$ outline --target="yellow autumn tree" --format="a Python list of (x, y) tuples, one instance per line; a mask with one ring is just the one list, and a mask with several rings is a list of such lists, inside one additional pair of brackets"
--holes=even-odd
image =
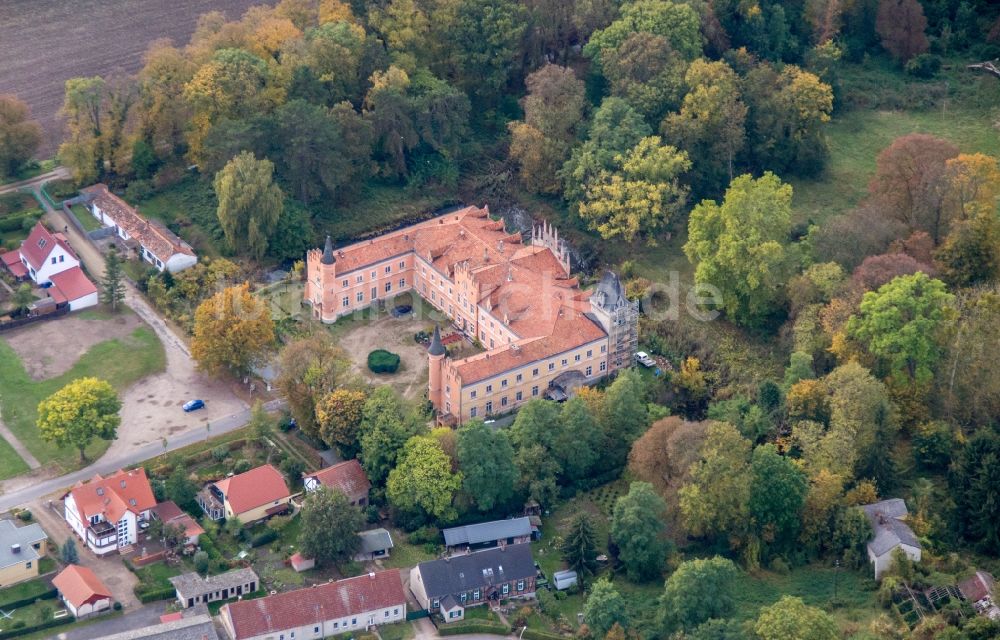
[(249, 290), (249, 284), (244, 284), (224, 289), (200, 304), (195, 313), (194, 334), (191, 344), (191, 352), (200, 369), (208, 371), (230, 371), (239, 376), (245, 376), (256, 365), (262, 362), (275, 346), (275, 333), (273, 320), (267, 303), (253, 295)]
[(579, 204), (579, 215), (605, 239), (620, 238), (631, 243), (641, 235), (651, 247), (657, 244), (655, 234), (683, 209), (687, 201), (689, 189), (680, 182), (680, 177), (692, 167), (687, 153), (672, 146), (663, 144), (657, 135), (644, 138), (625, 155), (615, 157), (621, 169), (613, 173), (606, 173), (587, 188), (585, 200)]
[(107, 381), (92, 377), (83, 377), (69, 383), (39, 403), (37, 425), (42, 439), (61, 447), (72, 446), (78, 449), (81, 461), (85, 460), (86, 447), (96, 438), (107, 440), (115, 440), (120, 420), (121, 403), (115, 390)]
[(994, 215), (997, 207), (997, 200), (1000, 195), (1000, 169), (996, 158), (982, 153), (961, 154), (945, 162), (946, 195), (947, 219), (951, 221), (967, 220), (976, 218), (980, 215)]

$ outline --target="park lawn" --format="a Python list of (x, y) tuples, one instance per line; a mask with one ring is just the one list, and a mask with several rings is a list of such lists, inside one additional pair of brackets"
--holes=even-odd
[[(0, 341), (0, 362), (5, 363), (0, 369), (0, 398), (3, 419), (8, 427), (36, 458), (54, 464), (60, 472), (65, 472), (81, 467), (78, 452), (71, 448), (61, 448), (42, 440), (36, 426), (38, 403), (71, 381), (81, 377), (93, 376), (105, 379), (120, 392), (138, 380), (165, 368), (165, 353), (162, 345), (152, 330), (144, 326), (138, 328), (125, 340), (114, 339), (99, 343), (86, 352), (68, 372), (56, 377), (36, 382), (29, 377), (16, 354), (5, 342)], [(110, 446), (110, 442), (97, 439), (85, 450), (88, 460), (97, 459)], [(0, 477), (5, 478), (17, 474), (5, 467), (0, 469)]]
[[(818, 563), (794, 568), (787, 573), (781, 574), (768, 571), (760, 571), (752, 573), (741, 572), (736, 581), (736, 618), (746, 620), (755, 618), (761, 608), (772, 604), (785, 595), (799, 597), (808, 605), (819, 607), (831, 614), (838, 623), (846, 638), (866, 627), (881, 611), (876, 603), (875, 584), (866, 571), (856, 571), (843, 568), (839, 570)], [(839, 607), (832, 607), (835, 583)]]
[(787, 179), (794, 189), (793, 208), (796, 221), (819, 223), (831, 216), (847, 211), (858, 204), (867, 193), (868, 184), (874, 174), (877, 155), (897, 137), (912, 133), (927, 133), (947, 139), (956, 144), (963, 153), (984, 153), (1000, 157), (1000, 133), (993, 123), (996, 117), (984, 111), (955, 104), (951, 108), (922, 111), (889, 111), (855, 110), (836, 115), (825, 129), (830, 147), (830, 157), (825, 171), (815, 179)]

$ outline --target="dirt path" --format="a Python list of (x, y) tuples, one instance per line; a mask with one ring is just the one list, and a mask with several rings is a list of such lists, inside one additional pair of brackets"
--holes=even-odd
[(70, 171), (66, 167), (60, 166), (49, 172), (27, 179), (16, 182), (10, 183), (0, 186), (0, 194), (11, 192), (25, 187), (39, 185), (50, 180), (63, 179), (67, 179), (71, 177)]

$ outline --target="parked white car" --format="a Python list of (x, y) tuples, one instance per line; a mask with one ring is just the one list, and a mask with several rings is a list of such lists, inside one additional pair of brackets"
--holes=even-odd
[(635, 353), (634, 358), (636, 362), (648, 368), (652, 368), (656, 366), (655, 361), (650, 357), (648, 353), (641, 351)]

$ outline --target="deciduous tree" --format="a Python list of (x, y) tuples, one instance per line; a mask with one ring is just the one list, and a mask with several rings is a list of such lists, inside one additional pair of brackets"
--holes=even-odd
[(602, 70), (610, 85), (611, 93), (624, 99), (646, 117), (651, 126), (657, 126), (667, 112), (678, 107), (683, 96), (687, 61), (671, 47), (667, 38), (646, 32), (638, 32), (629, 35), (617, 48), (605, 51), (602, 56)]
[[(424, 431), (420, 418), (409, 409), (391, 387), (385, 386), (376, 389), (368, 398), (363, 406), (359, 441), (361, 446), (360, 455), (361, 462), (373, 485), (377, 487), (384, 485), (390, 473), (397, 466), (397, 458), (410, 438)], [(450, 473), (450, 460), (448, 466)]]
[(625, 155), (616, 156), (615, 162), (618, 166), (612, 171), (600, 175), (587, 186), (585, 198), (577, 207), (581, 217), (606, 240), (618, 237), (629, 243), (642, 236), (648, 245), (656, 245), (655, 234), (667, 225), (686, 205), (688, 189), (679, 179), (691, 166), (687, 153), (662, 143), (660, 137), (652, 136), (643, 139)]
[(279, 358), (279, 375), (276, 381), (276, 386), (288, 404), (291, 413), (300, 428), (312, 437), (321, 437), (317, 419), (317, 403), (346, 380), (350, 362), (344, 351), (340, 349), (327, 332), (317, 332), (312, 335), (292, 340), (281, 351)]
[(994, 213), (981, 213), (971, 219), (953, 222), (951, 231), (934, 255), (934, 260), (943, 280), (953, 287), (967, 287), (1000, 280), (1000, 218)]
[(228, 370), (238, 376), (245, 376), (271, 352), (275, 345), (274, 323), (267, 303), (250, 292), (248, 283), (226, 288), (200, 304), (195, 312), (194, 329), (191, 345), (192, 355), (202, 370), (219, 371)]
[(629, 622), (624, 599), (607, 578), (602, 578), (595, 581), (584, 605), (584, 619), (593, 634), (599, 637), (604, 637), (616, 624), (622, 628), (628, 628)]
[(669, 548), (664, 523), (666, 504), (655, 492), (651, 484), (644, 482), (632, 482), (628, 493), (617, 500), (614, 507), (610, 535), (619, 549), (619, 557), (625, 566), (630, 579), (634, 581), (643, 581), (661, 577), (665, 565), (667, 553)]
[(42, 140), (42, 130), (40, 124), (30, 118), (30, 110), (26, 104), (13, 95), (0, 95), (0, 177), (14, 175), (34, 154)]
[(929, 278), (924, 272), (898, 277), (875, 292), (865, 294), (858, 314), (852, 317), (846, 327), (848, 336), (857, 341), (878, 361), (881, 371), (892, 379), (892, 383), (906, 387), (920, 387), (929, 383), (943, 354), (945, 340), (942, 334), (949, 317), (946, 308), (953, 299), (942, 282)]
[(167, 497), (183, 510), (194, 513), (198, 513), (199, 507), (196, 501), (196, 495), (199, 487), (192, 481), (189, 475), (190, 470), (184, 466), (178, 465), (164, 483), (164, 490)]
[(492, 430), (479, 421), (473, 421), (458, 431), (457, 458), (463, 477), (463, 487), (481, 511), (491, 511), (496, 507), (504, 504), (513, 497), (518, 472), (514, 459), (514, 451), (505, 432)]
[(693, 173), (698, 191), (702, 193), (718, 192), (733, 179), (737, 156), (744, 147), (746, 135), (745, 126), (747, 107), (744, 103), (736, 74), (724, 61), (711, 62), (699, 59), (693, 62), (685, 74), (685, 83), (689, 88), (678, 113), (670, 114), (662, 121), (661, 129), (667, 140), (676, 141), (677, 145), (688, 152), (693, 162)]
[(700, 32), (700, 20), (694, 8), (687, 4), (672, 2), (668, 0), (635, 0), (622, 5), (619, 17), (605, 28), (594, 32), (584, 49), (584, 54), (601, 66), (606, 51), (618, 49), (633, 33), (643, 32), (664, 37), (672, 48), (687, 60), (692, 60), (702, 54), (702, 40)]
[(736, 580), (740, 571), (731, 560), (718, 556), (710, 558), (700, 558), (682, 562), (666, 581), (664, 591), (659, 600), (661, 621), (665, 635), (678, 631), (690, 631), (709, 620), (730, 617), (735, 610)]
[(756, 180), (748, 175), (741, 176), (732, 182), (721, 205), (706, 199), (691, 212), (688, 226), (689, 238), (684, 247), (685, 254), (696, 267), (695, 278), (698, 283), (713, 286), (722, 293), (722, 306), (733, 320), (745, 325), (760, 326), (781, 310), (783, 289), (790, 266), (785, 244), (791, 225), (791, 186), (783, 184), (777, 176), (769, 172)]
[(936, 245), (945, 236), (948, 227), (946, 197), (948, 192), (947, 161), (958, 156), (958, 148), (949, 141), (926, 134), (912, 133), (898, 138), (880, 153), (876, 161), (876, 173), (869, 185), (870, 198), (882, 212), (904, 224), (910, 231), (923, 230), (930, 234)]
[(262, 258), (267, 249), (270, 238), (282, 213), (284, 197), (279, 186), (273, 182), (274, 164), (266, 159), (257, 159), (252, 152), (241, 152), (228, 163), (215, 177), (213, 184), (218, 201), (217, 215), (228, 244), (239, 254), (248, 254), (257, 259)]
[(450, 460), (434, 437), (424, 436), (414, 436), (408, 440), (400, 453), (395, 466), (388, 476), (386, 495), (392, 505), (398, 508), (410, 511), (418, 509), (439, 520), (446, 522), (456, 517), (457, 513), (453, 504), (455, 493), (462, 487), (462, 473), (452, 473)]
[(315, 559), (320, 566), (329, 566), (350, 560), (361, 547), (361, 540), (358, 534), (364, 526), (364, 517), (359, 508), (351, 504), (343, 492), (322, 487), (307, 494), (301, 509), (301, 531), (298, 543), (304, 556)]
[(320, 435), (326, 443), (337, 448), (345, 458), (352, 458), (357, 453), (359, 431), (367, 398), (363, 391), (340, 388), (324, 394), (316, 405), (315, 410)]
[(750, 487), (749, 463), (752, 445), (733, 426), (726, 423), (715, 423), (709, 427), (706, 439), (700, 450), (699, 460), (691, 467), (689, 481), (680, 491), (680, 507), (684, 524), (688, 531), (698, 536), (736, 535), (745, 529), (748, 516), (747, 505)]
[(834, 620), (823, 610), (806, 605), (799, 597), (785, 595), (776, 604), (763, 608), (754, 626), (754, 631), (761, 640), (837, 640), (840, 636), (838, 628)]
[(926, 35), (927, 21), (920, 3), (916, 0), (880, 0), (876, 22), (876, 28), (885, 49), (900, 62), (904, 63), (916, 55), (923, 53), (928, 50), (929, 44)]
[(770, 554), (791, 550), (796, 543), (801, 524), (802, 512), (808, 488), (806, 476), (790, 459), (779, 454), (773, 444), (764, 444), (754, 450), (750, 465), (750, 486), (747, 508), (765, 553)]
[(116, 391), (107, 381), (92, 377), (83, 377), (72, 381), (39, 403), (37, 425), (42, 439), (62, 447), (69, 445), (75, 447), (79, 452), (81, 462), (86, 460), (85, 449), (96, 438), (111, 440), (116, 439), (120, 418), (121, 402)]

